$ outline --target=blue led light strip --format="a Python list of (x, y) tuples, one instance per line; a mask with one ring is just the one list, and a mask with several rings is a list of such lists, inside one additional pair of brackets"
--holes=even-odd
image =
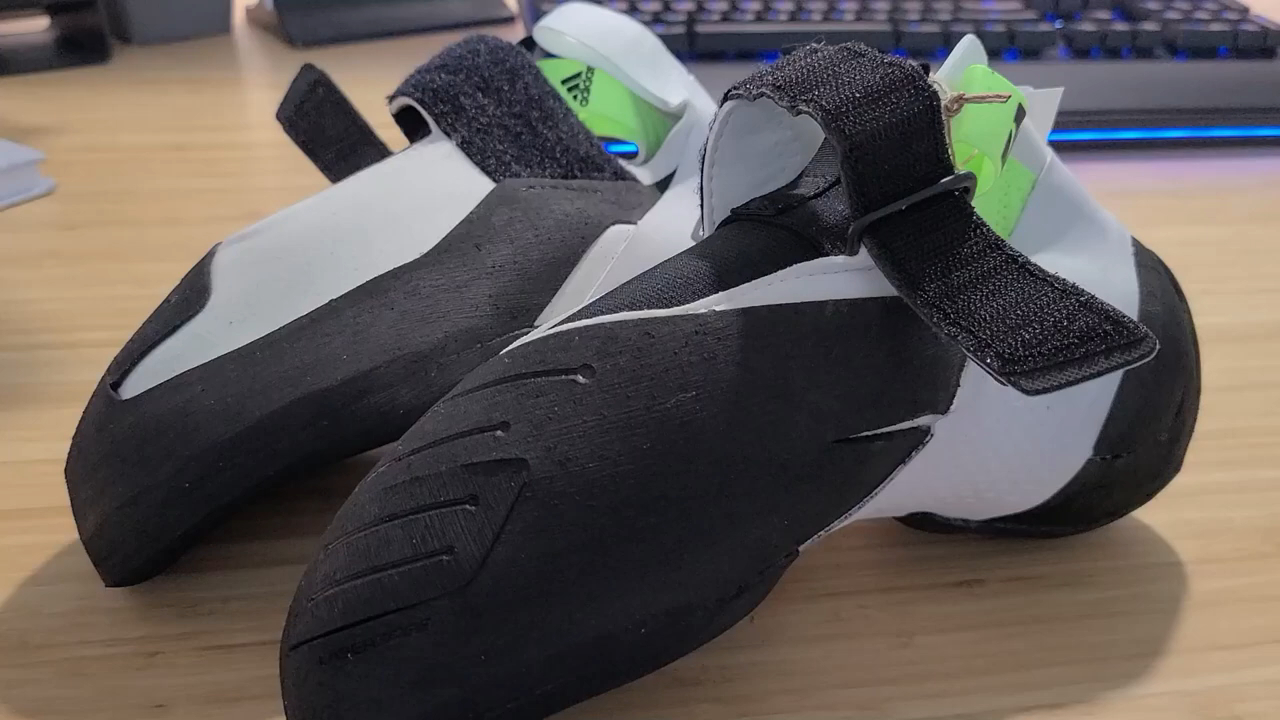
[[(1280, 138), (1280, 126), (1261, 126), (1172, 127), (1164, 128), (1110, 128), (1053, 130), (1049, 136), (1049, 141), (1056, 143), (1086, 142), (1147, 141), (1193, 139), (1233, 139)], [(635, 143), (623, 142), (604, 142), (604, 149), (608, 152), (617, 155), (638, 154), (639, 148)]]
[(1171, 127), (1125, 128), (1069, 129), (1054, 130), (1049, 135), (1049, 142), (1072, 142), (1138, 141), (1192, 139), (1225, 139), (1280, 138), (1280, 126), (1213, 126), (1209, 127)]
[(606, 152), (616, 155), (639, 154), (639, 148), (636, 143), (619, 141), (617, 142), (604, 142), (603, 146)]

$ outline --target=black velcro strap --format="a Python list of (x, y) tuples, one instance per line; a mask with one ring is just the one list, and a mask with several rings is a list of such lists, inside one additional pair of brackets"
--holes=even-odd
[[(920, 66), (857, 44), (805, 47), (732, 87), (724, 100), (770, 100), (794, 115), (814, 117), (839, 152), (842, 179), (854, 219), (878, 213), (920, 193), (919, 201), (874, 219), (862, 231), (861, 240), (882, 272), (908, 304), (996, 379), (1028, 395), (1049, 393), (1146, 361), (1159, 346), (1152, 332), (1114, 307), (1067, 280), (1045, 270), (1000, 238), (976, 213), (966, 193), (951, 188), (955, 172), (948, 149), (939, 96)], [(847, 247), (832, 245), (825, 249), (831, 254), (843, 254)]]
[(277, 112), (277, 118), (286, 133), (303, 152), (331, 182), (338, 182), (390, 156), (390, 151), (328, 75), (312, 64), (305, 64), (294, 79)]

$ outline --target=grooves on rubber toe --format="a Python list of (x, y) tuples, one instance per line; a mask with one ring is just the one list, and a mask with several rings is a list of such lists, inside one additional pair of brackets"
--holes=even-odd
[(83, 545), (108, 586), (135, 585), (163, 570), (211, 526), (259, 491), (324, 465), (394, 441), (463, 377), (529, 330), (589, 246), (612, 225), (638, 221), (657, 199), (654, 190), (629, 182), (512, 180), (500, 183), (460, 224), (425, 254), (358, 287), (265, 336), (124, 400), (115, 389), (142, 357), (202, 309), (210, 296), (210, 267), (216, 248), (187, 276), (123, 348), (97, 386), (78, 425), (67, 460), (66, 477), (73, 511)]
[(965, 359), (895, 297), (771, 306), (627, 320), (567, 328), (509, 350), (482, 366), (416, 424), (341, 510), (294, 597), (282, 645), (282, 681), (290, 720), (509, 718), (541, 717), (657, 669), (717, 635), (757, 604), (802, 545), (865, 500), (929, 439), (929, 421), (950, 408)]
[(940, 533), (971, 533), (997, 536), (1058, 537), (1073, 535), (1101, 527), (1132, 513), (1158, 494), (1180, 471), (1197, 419), (1200, 394), (1200, 363), (1198, 343), (1189, 305), (1174, 275), (1159, 257), (1135, 240), (1135, 260), (1141, 297), (1139, 319), (1157, 335), (1161, 348), (1153, 360), (1125, 373), (1091, 457), (1065, 487), (1041, 505), (1024, 512), (983, 521), (962, 520), (924, 513), (898, 518), (905, 524), (919, 530)]

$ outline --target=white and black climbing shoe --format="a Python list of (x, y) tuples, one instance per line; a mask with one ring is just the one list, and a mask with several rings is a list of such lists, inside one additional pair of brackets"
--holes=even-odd
[[(119, 352), (92, 394), (70, 448), (65, 475), (81, 540), (106, 585), (139, 583), (162, 571), (210, 527), (254, 493), (322, 466), (394, 441), (468, 372), (535, 327), (691, 245), (698, 220), (698, 153), (716, 106), (653, 35), (646, 34), (614, 70), (622, 75), (628, 63), (679, 68), (660, 79), (673, 117), (685, 123), (666, 140), (663, 195), (605, 151), (523, 49), (488, 36), (465, 39), (416, 71), (393, 95), (390, 108), (412, 144), (393, 155), (325, 75), (311, 66), (300, 72), (281, 107), (280, 120), (294, 139), (335, 185), (217, 244), (185, 277)], [(649, 32), (630, 18), (609, 14), (621, 27)]]

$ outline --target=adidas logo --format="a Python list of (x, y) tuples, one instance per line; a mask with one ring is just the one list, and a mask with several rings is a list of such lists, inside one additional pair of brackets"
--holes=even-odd
[(561, 81), (561, 85), (579, 106), (584, 108), (588, 106), (590, 101), (591, 89), (593, 83), (595, 72), (594, 68), (589, 67), (584, 71), (577, 72)]

